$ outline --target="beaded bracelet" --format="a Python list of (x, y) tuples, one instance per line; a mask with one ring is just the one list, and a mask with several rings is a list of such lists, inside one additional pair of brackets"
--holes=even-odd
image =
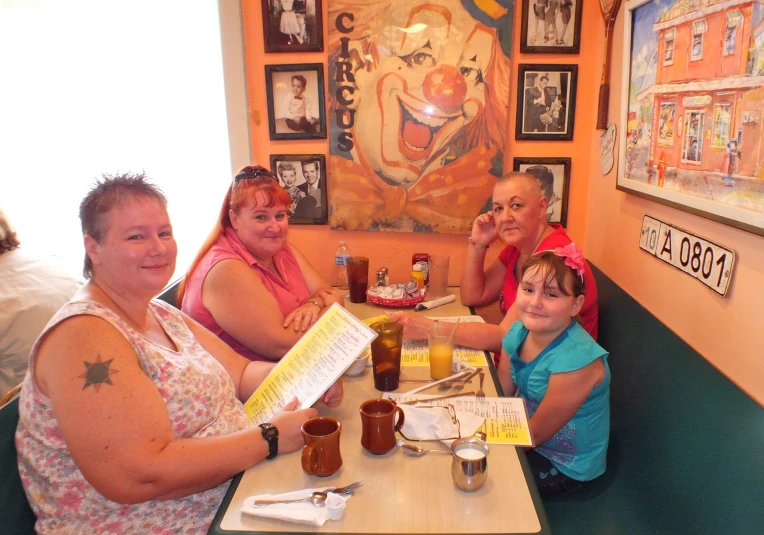
[(485, 245), (475, 242), (471, 237), (468, 237), (468, 242), (469, 244), (474, 246), (479, 249), (488, 249), (490, 246), (490, 244)]
[(323, 309), (324, 308), (322, 304), (317, 300), (309, 300), (305, 303), (311, 303), (319, 307), (319, 309)]

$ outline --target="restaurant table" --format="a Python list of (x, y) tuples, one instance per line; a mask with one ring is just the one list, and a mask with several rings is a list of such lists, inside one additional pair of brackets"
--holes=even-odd
[[(343, 377), (344, 397), (340, 406), (333, 409), (317, 404), (320, 415), (337, 418), (342, 424), (340, 445), (343, 464), (339, 471), (328, 477), (309, 476), (302, 471), (300, 451), (279, 455), (271, 461), (263, 461), (234, 478), (209, 531), (210, 534), (289, 533), (418, 534), (510, 534), (551, 533), (546, 516), (524, 453), (510, 445), (492, 445), (488, 458), (488, 478), (483, 488), (473, 492), (461, 491), (454, 486), (451, 477), (451, 456), (431, 454), (420, 457), (410, 456), (398, 447), (383, 455), (373, 455), (365, 451), (360, 444), (361, 426), (359, 407), (362, 401), (383, 397), (374, 387), (371, 367), (360, 376), (353, 378)], [(365, 483), (348, 501), (342, 518), (337, 521), (329, 520), (320, 528), (296, 523), (257, 517), (241, 513), (240, 508), (245, 498), (258, 494), (277, 494), (312, 487), (342, 486), (361, 479)], [(460, 303), (458, 287), (451, 287), (448, 292), (456, 295), (456, 301), (430, 311), (416, 312), (430, 316), (464, 316), (474, 314), (473, 310)], [(346, 300), (346, 308), (361, 320), (399, 310), (366, 303), (354, 304)], [(425, 366), (404, 366), (401, 373), (402, 378), (429, 378), (429, 368)], [(487, 353), (487, 368), (494, 380), (485, 382), (484, 389), (488, 397), (497, 395), (495, 370)], [(402, 383), (396, 392), (408, 391), (422, 385)], [(478, 389), (474, 378), (465, 390)], [(425, 447), (446, 447), (441, 444), (430, 442)], [(437, 388), (422, 393), (438, 394)]]

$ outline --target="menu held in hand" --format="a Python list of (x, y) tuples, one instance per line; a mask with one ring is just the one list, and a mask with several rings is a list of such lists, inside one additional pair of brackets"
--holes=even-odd
[(321, 396), (343, 373), (372, 341), (378, 335), (339, 304), (334, 303), (287, 353), (278, 363), (245, 404), (245, 408), (250, 422), (254, 426), (268, 421), (295, 397), (299, 400), (301, 408), (311, 407)]

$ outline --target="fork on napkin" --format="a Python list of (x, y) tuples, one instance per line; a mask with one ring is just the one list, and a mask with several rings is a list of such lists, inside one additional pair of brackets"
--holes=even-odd
[(240, 508), (241, 513), (272, 519), (282, 520), (320, 527), (328, 520), (341, 518), (344, 505), (351, 496), (330, 493), (330, 496), (336, 496), (344, 502), (337, 515), (337, 509), (325, 507), (315, 507), (310, 501), (285, 504), (261, 505), (255, 506), (254, 501), (263, 499), (284, 500), (305, 498), (317, 491), (330, 491), (335, 487), (320, 487), (305, 489), (279, 494), (264, 494), (247, 497)]

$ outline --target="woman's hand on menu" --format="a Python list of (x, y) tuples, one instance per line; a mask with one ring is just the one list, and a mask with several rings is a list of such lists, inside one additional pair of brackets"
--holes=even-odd
[(284, 320), (283, 327), (288, 328), (292, 324), (294, 331), (305, 331), (316, 322), (323, 308), (321, 307), (311, 300), (298, 307), (288, 314)]
[(498, 234), (493, 216), (493, 212), (490, 211), (480, 215), (474, 220), (471, 232), (471, 237), (473, 244), (477, 244), (486, 247), (496, 239)]
[(327, 407), (332, 408), (337, 407), (341, 403), (343, 396), (343, 387), (342, 380), (338, 379), (322, 396), (319, 401), (325, 404)]
[(412, 340), (427, 339), (428, 335), (428, 331), (434, 324), (434, 320), (417, 313), (408, 311), (410, 312), (397, 313), (390, 316), (391, 320), (395, 322), (403, 325), (403, 338)]
[(310, 408), (295, 410), (299, 402), (296, 397), (284, 407), (282, 411), (273, 416), (269, 422), (277, 428), (279, 433), (278, 440), (279, 452), (284, 453), (294, 451), (300, 448), (304, 445), (304, 440), (301, 431), (302, 424), (309, 419), (319, 415), (318, 411), (314, 408)]

